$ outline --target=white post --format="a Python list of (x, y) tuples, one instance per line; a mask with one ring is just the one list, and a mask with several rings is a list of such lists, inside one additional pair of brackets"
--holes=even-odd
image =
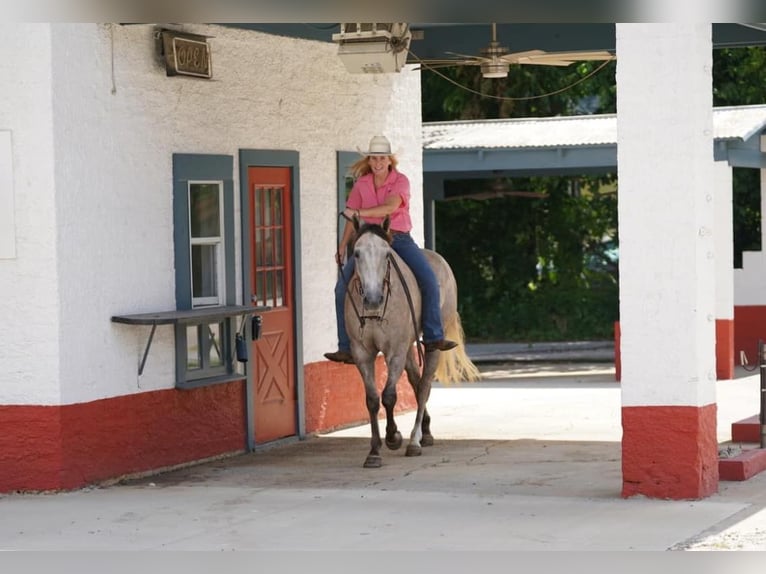
[(715, 267), (712, 90), (712, 25), (686, 22), (682, 24), (616, 24), (620, 249), (621, 253), (620, 293), (623, 447), (623, 497), (639, 494), (657, 498), (695, 499), (713, 494), (718, 488), (715, 389)]
[(727, 162), (715, 162), (713, 166), (715, 223), (715, 280), (716, 376), (718, 380), (734, 378), (735, 353), (734, 348), (734, 297), (733, 242), (733, 178), (732, 169)]

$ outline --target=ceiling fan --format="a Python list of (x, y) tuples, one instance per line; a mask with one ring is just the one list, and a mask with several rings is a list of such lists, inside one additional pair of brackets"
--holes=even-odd
[(434, 69), (442, 67), (474, 65), (480, 66), (483, 78), (502, 78), (507, 77), (510, 64), (560, 66), (568, 66), (577, 61), (604, 61), (616, 59), (615, 55), (607, 51), (588, 51), (546, 52), (542, 50), (533, 50), (510, 53), (507, 47), (501, 46), (497, 39), (496, 23), (491, 23), (491, 40), (488, 46), (482, 50), (480, 56), (474, 56), (449, 52), (445, 52), (458, 57), (451, 59), (434, 59), (420, 60), (421, 67)]
[(517, 190), (511, 187), (506, 180), (499, 178), (495, 178), (488, 187), (481, 191), (473, 193), (469, 193), (458, 195), (452, 195), (444, 198), (445, 201), (455, 201), (465, 199), (478, 200), (476, 201), (506, 197), (520, 197), (536, 199), (543, 199), (548, 197), (548, 194), (539, 192)]

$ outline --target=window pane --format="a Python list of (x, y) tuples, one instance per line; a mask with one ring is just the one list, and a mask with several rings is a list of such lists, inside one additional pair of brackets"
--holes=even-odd
[(201, 357), (199, 341), (199, 325), (189, 325), (186, 330), (187, 350), (187, 369), (190, 370), (201, 369)]
[(262, 207), (263, 203), (262, 198), (262, 190), (257, 188), (254, 191), (254, 208), (255, 222), (255, 226), (259, 226), (262, 225)]
[(267, 305), (273, 305), (273, 297), (274, 293), (273, 284), (273, 272), (269, 271), (265, 273), (266, 284), (265, 289), (265, 297)]
[(257, 305), (265, 305), (264, 294), (264, 272), (256, 272), (256, 287)]
[(263, 228), (256, 231), (256, 244), (254, 247), (256, 254), (256, 267), (260, 267), (264, 265), (264, 251), (265, 247), (264, 232)]
[(276, 229), (275, 232), (275, 260), (274, 258), (275, 265), (284, 265), (282, 243), (282, 236), (281, 229)]
[(220, 209), (219, 196), (220, 192), (219, 183), (212, 184), (192, 183), (190, 186), (190, 217), (191, 237), (195, 238), (204, 237), (220, 237)]
[(263, 264), (267, 266), (271, 266), (274, 262), (273, 253), (273, 229), (263, 229), (263, 246), (265, 258)]
[(283, 191), (281, 188), (273, 189), (274, 197), (273, 195), (274, 203), (274, 225), (281, 225), (282, 221), (282, 195)]
[(267, 187), (264, 191), (264, 220), (263, 225), (268, 226), (272, 225), (272, 204), (271, 200), (272, 196), (272, 189)]
[(218, 245), (192, 245), (192, 294), (193, 298), (209, 297), (218, 297), (217, 273), (218, 269)]
[(284, 286), (284, 274), (282, 270), (277, 270), (275, 276), (275, 288), (276, 306), (284, 306), (283, 295), (285, 291)]
[(208, 366), (213, 367), (224, 365), (221, 334), (223, 333), (223, 323), (217, 323), (206, 325), (209, 338), (209, 361)]

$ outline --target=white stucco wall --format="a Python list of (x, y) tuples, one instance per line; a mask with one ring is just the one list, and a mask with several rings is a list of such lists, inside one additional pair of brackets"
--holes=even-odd
[(620, 251), (620, 297), (622, 396), (623, 406), (701, 406), (715, 402), (715, 233), (715, 180), (712, 138), (712, 33), (710, 24), (617, 24), (618, 148)]
[(54, 186), (54, 156), (52, 123), (51, 60), (50, 27), (46, 25), (1, 23), (0, 32), (0, 130), (10, 132), (15, 238), (13, 257), (0, 259), (0, 322), (4, 335), (0, 350), (0, 404), (55, 403), (59, 401), (59, 290), (56, 266), (57, 251), (56, 232), (57, 219)]
[[(304, 361), (316, 361), (336, 343), (327, 336), (335, 331), (332, 291), (336, 275), (334, 260), (337, 220), (336, 151), (363, 148), (374, 133), (386, 133), (400, 152), (401, 168), (412, 178), (416, 237), (422, 240), (420, 97), (419, 71), (375, 76), (348, 73), (338, 58), (334, 44), (284, 38), (220, 26), (186, 25), (183, 30), (210, 36), (214, 80), (166, 76), (155, 50), (153, 25), (67, 24), (40, 27), (49, 40), (41, 52), (39, 33), (32, 51), (28, 45), (30, 34), (8, 25), (16, 60), (9, 71), (11, 77), (48, 78), (47, 112), (28, 115), (40, 125), (37, 131), (7, 122), (31, 98), (45, 98), (35, 92), (30, 96), (22, 82), (11, 82), (9, 96), (0, 91), (0, 128), (19, 132), (17, 185), (32, 176), (47, 179), (36, 197), (48, 215), (40, 224), (47, 248), (33, 256), (20, 238), (16, 270), (0, 274), (0, 294), (11, 294), (10, 308), (23, 307), (13, 315), (17, 327), (27, 323), (31, 309), (39, 319), (47, 316), (46, 304), (56, 319), (45, 329), (24, 329), (18, 349), (31, 348), (16, 358), (0, 350), (3, 365), (13, 361), (8, 384), (0, 388), (0, 404), (12, 403), (9, 389), (16, 389), (17, 402), (36, 404), (80, 402), (152, 389), (169, 388), (175, 383), (173, 328), (159, 327), (142, 377), (136, 371), (150, 328), (112, 324), (111, 315), (175, 309), (172, 208), (172, 153), (209, 153), (233, 155), (236, 214), (237, 300), (241, 303), (238, 154), (240, 149), (275, 149), (299, 151), (300, 165)], [(17, 224), (22, 236), (32, 233), (31, 212), (39, 221), (43, 216), (19, 200)], [(47, 369), (30, 369), (30, 353), (38, 354), (37, 346), (52, 355)], [(21, 267), (28, 268), (28, 286), (7, 286), (6, 278), (24, 277)], [(43, 256), (48, 280), (39, 274)]]

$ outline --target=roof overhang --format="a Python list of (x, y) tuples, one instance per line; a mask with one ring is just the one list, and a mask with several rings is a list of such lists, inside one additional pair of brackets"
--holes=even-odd
[[(504, 176), (513, 177), (591, 174), (617, 172), (617, 116), (613, 114), (602, 115), (447, 122), (432, 122), (423, 124), (423, 172), (431, 179), (474, 179)], [(761, 149), (761, 135), (766, 127), (766, 105), (720, 107), (713, 110), (713, 132), (714, 160), (726, 161), (733, 167), (766, 168), (766, 155)]]
[[(615, 23), (497, 23), (497, 39), (512, 52), (536, 49), (551, 51), (594, 50), (615, 50)], [(409, 23), (414, 35), (410, 46), (411, 52), (418, 58), (424, 59), (445, 58), (447, 52), (477, 55), (489, 42), (491, 32), (489, 23), (414, 23)], [(238, 23), (227, 25), (279, 35), (328, 42), (332, 42), (332, 35), (340, 31), (340, 23)], [(750, 23), (712, 23), (713, 48), (766, 45), (766, 24)], [(411, 56), (409, 62), (416, 62)]]

